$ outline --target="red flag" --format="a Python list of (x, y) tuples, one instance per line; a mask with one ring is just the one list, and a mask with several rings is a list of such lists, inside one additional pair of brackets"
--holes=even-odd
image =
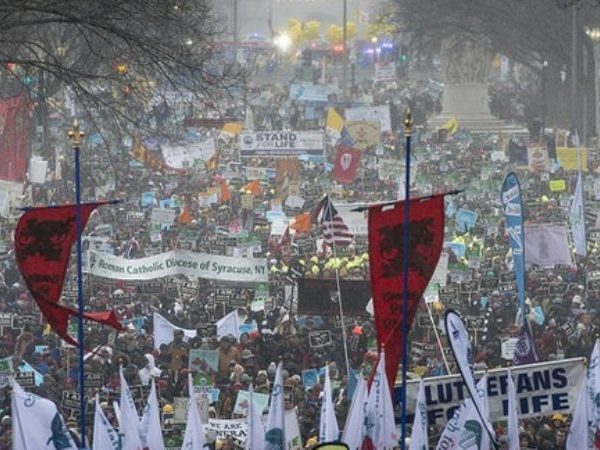
[(32, 102), (28, 100), (26, 96), (21, 95), (0, 99), (0, 178), (12, 181), (24, 181), (27, 168), (27, 162), (29, 153), (28, 148), (28, 141), (30, 129), (29, 121)]
[[(369, 207), (369, 241), (370, 269), (376, 329), (379, 349), (385, 344), (386, 374), (392, 390), (395, 382), (398, 365), (401, 359), (404, 346), (402, 340), (403, 298), (403, 255), (404, 202)], [(444, 223), (444, 195), (436, 195), (431, 197), (410, 199), (410, 232), (408, 320), (409, 327), (412, 322), (422, 295), (436, 267), (443, 245)]]
[(332, 177), (334, 180), (344, 184), (352, 183), (355, 179), (361, 155), (360, 150), (355, 149), (341, 145), (340, 144), (337, 148), (334, 168), (332, 173)]
[[(63, 206), (33, 208), (26, 211), (20, 218), (15, 231), (15, 254), (18, 267), (33, 297), (47, 321), (58, 335), (73, 345), (78, 345), (67, 333), (69, 317), (78, 315), (77, 311), (58, 304), (68, 264), (72, 246), (76, 239), (76, 205), (61, 205)], [(113, 311), (85, 313), (84, 318), (111, 326), (119, 330), (123, 329)], [(81, 204), (82, 230), (87, 222), (89, 216), (94, 209), (107, 202)]]

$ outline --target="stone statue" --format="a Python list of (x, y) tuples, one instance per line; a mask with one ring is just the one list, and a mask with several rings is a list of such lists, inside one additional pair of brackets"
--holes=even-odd
[(487, 84), (491, 68), (491, 63), (493, 55), (485, 38), (481, 37), (477, 37), (464, 33), (460, 33), (446, 38), (442, 41), (441, 54), (445, 83), (456, 84), (476, 83)]

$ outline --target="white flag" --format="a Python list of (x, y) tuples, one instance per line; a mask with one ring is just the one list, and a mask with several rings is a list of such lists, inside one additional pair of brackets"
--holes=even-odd
[(573, 419), (566, 440), (566, 450), (593, 450), (595, 447), (589, 433), (588, 418), (589, 407), (587, 387), (585, 381), (581, 386), (573, 415)]
[(282, 364), (281, 361), (277, 367), (273, 388), (267, 422), (265, 438), (265, 450), (285, 450), (285, 424), (283, 390), (283, 383)]
[(12, 448), (22, 450), (38, 450), (42, 449), (55, 450), (77, 450), (76, 446), (72, 439), (56, 406), (52, 401), (24, 391), (18, 383), (14, 382), (12, 390)]
[(399, 437), (395, 425), (393, 404), (385, 370), (385, 355), (383, 351), (379, 354), (379, 360), (376, 371), (372, 381), (366, 405), (365, 430), (365, 435), (369, 437), (376, 449), (391, 449), (397, 446)]
[(93, 431), (93, 443), (92, 450), (119, 450), (119, 437), (117, 431), (112, 426), (106, 417), (100, 405), (99, 398), (96, 394), (95, 405), (94, 430)]
[(142, 450), (143, 446), (140, 436), (140, 422), (131, 391), (124, 376), (122, 365), (119, 370), (120, 380), (120, 402), (119, 406), (120, 412), (120, 432), (122, 436), (122, 450)]
[(587, 380), (588, 399), (589, 405), (588, 420), (590, 424), (590, 431), (594, 436), (600, 428), (600, 402), (595, 401), (595, 399), (600, 398), (600, 340), (597, 339), (592, 353), (588, 367)]
[(217, 336), (220, 340), (223, 336), (232, 335), (239, 341), (239, 320), (237, 310), (234, 310), (216, 322)]
[[(475, 450), (489, 450), (489, 437), (484, 425), (471, 398), (467, 398), (455, 412), (452, 418), (446, 425), (437, 446), (437, 450), (460, 450), (464, 449)], [(482, 413), (486, 419), (488, 414), (487, 407), (487, 375), (484, 375), (477, 385), (476, 390), (478, 397), (483, 409)]]
[(319, 443), (338, 441), (339, 437), (339, 429), (332, 399), (332, 391), (331, 382), (329, 376), (329, 365), (325, 365), (325, 378), (323, 395), (320, 414), (319, 433)]
[(188, 450), (204, 450), (206, 443), (206, 439), (203, 426), (200, 415), (194, 395), (191, 372), (188, 376), (189, 405), (186, 428), (183, 441), (181, 448)]
[(520, 450), (518, 417), (517, 406), (516, 391), (513, 380), (511, 371), (509, 369), (508, 374), (508, 386), (507, 390), (508, 402), (508, 450)]
[(265, 450), (265, 429), (261, 417), (262, 413), (253, 401), (253, 386), (250, 384), (249, 391), (249, 406), (247, 418), (248, 422), (248, 430), (245, 450)]
[(144, 410), (141, 422), (141, 434), (144, 447), (150, 450), (164, 450), (164, 446), (160, 416), (160, 409), (157, 396), (156, 388), (154, 380), (152, 380), (150, 392)]
[(535, 265), (545, 268), (552, 268), (556, 265), (574, 266), (571, 256), (568, 243), (567, 230), (564, 225), (538, 224), (525, 225), (525, 267), (528, 268)]
[[(470, 364), (472, 352), (470, 338), (463, 321), (456, 312), (452, 310), (447, 310), (445, 317), (445, 323), (448, 339), (456, 361), (470, 397), (473, 402), (476, 411), (480, 412), (480, 418), (485, 418), (483, 425), (488, 429), (486, 435), (495, 437), (495, 433), (491, 425), (484, 414), (484, 409), (483, 398), (476, 394), (476, 389)], [(484, 400), (487, 402), (487, 395)]]
[(176, 330), (180, 330), (184, 332), (184, 341), (185, 341), (196, 336), (196, 330), (190, 329), (185, 329), (172, 324), (168, 320), (158, 313), (154, 312), (153, 315), (153, 326), (154, 348), (158, 350), (162, 344), (170, 344), (174, 339), (174, 333)]
[(348, 445), (351, 450), (357, 450), (361, 448), (364, 437), (363, 428), (365, 413), (365, 405), (367, 397), (367, 384), (361, 373), (357, 377), (357, 382), (349, 410), (342, 438), (342, 442)]
[(426, 403), (424, 382), (421, 378), (418, 392), (414, 418), (410, 441), (410, 450), (420, 450), (429, 448), (428, 439), (428, 422), (427, 407)]

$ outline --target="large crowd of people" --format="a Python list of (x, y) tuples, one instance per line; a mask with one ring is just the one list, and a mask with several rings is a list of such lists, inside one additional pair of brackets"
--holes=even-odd
[[(172, 277), (149, 281), (106, 280), (88, 273), (85, 278), (85, 305), (91, 312), (115, 307), (127, 330), (121, 333), (88, 323), (85, 331), (86, 373), (97, 374), (99, 382), (89, 389), (91, 399), (99, 391), (106, 416), (117, 426), (112, 402), (119, 391), (119, 366), (123, 366), (129, 386), (139, 387), (140, 407), (151, 379), (155, 379), (162, 411), (165, 446), (179, 447), (185, 425), (179, 420), (178, 399), (187, 396), (187, 374), (191, 372), (197, 385), (208, 384), (219, 391), (202, 414), (209, 418), (232, 419), (243, 417), (237, 394), (253, 385), (256, 393), (269, 394), (278, 361), (283, 361), (286, 409), (296, 409), (303, 448), (316, 445), (323, 378), (308, 383), (302, 372), (329, 364), (338, 421), (343, 428), (351, 398), (347, 368), (367, 376), (378, 356), (373, 317), (367, 310), (369, 295), (347, 316), (302, 314), (302, 291), (296, 288), (300, 278), (352, 280), (369, 280), (369, 257), (364, 217), (350, 245), (333, 251), (322, 243), (322, 231), (316, 222), (297, 231), (269, 215), (290, 219), (314, 210), (324, 193), (338, 206), (396, 200), (403, 189), (403, 110), (412, 107), (418, 124), (413, 155), (412, 193), (416, 196), (462, 189), (460, 194), (447, 197), (444, 253), (448, 256), (439, 285), (428, 290), (410, 332), (409, 374), (415, 378), (458, 373), (450, 355), (447, 368), (434, 331), (446, 308), (456, 308), (467, 317), (486, 317), (474, 340), (475, 360), (480, 369), (511, 365), (501, 354), (501, 342), (518, 334), (515, 278), (500, 204), (499, 189), (508, 170), (516, 171), (522, 182), (526, 223), (566, 224), (577, 172), (563, 168), (551, 157), (546, 171), (517, 162), (509, 150), (516, 143), (548, 149), (542, 144), (497, 133), (478, 135), (462, 130), (445, 137), (426, 126), (426, 119), (439, 109), (439, 90), (429, 82), (413, 80), (403, 83), (362, 83), (352, 90), (352, 106), (375, 105), (389, 107), (392, 131), (380, 133), (376, 142), (365, 144), (355, 181), (343, 185), (331, 179), (336, 140), (327, 144), (322, 158), (300, 158), (288, 186), (282, 180), (277, 157), (240, 158), (236, 133), (208, 126), (184, 126), (174, 107), (166, 116), (184, 137), (177, 145), (192, 146), (213, 138), (217, 148), (207, 159), (186, 164), (183, 170), (147, 167), (131, 155), (133, 143), (127, 139), (111, 141), (111, 155), (94, 159), (83, 147), (83, 199), (119, 199), (121, 203), (102, 207), (93, 213), (84, 232), (84, 247), (134, 260), (176, 249), (241, 257), (267, 258), (269, 283), (240, 283)], [(16, 267), (11, 239), (18, 213), (14, 210), (0, 219), (0, 237), (5, 249), (0, 262), (0, 313), (11, 318), (11, 325), (1, 326), (0, 358), (10, 358), (15, 372), (34, 372), (33, 382), (25, 388), (55, 402), (74, 431), (78, 414), (64, 394), (77, 391), (80, 370), (76, 349), (65, 344), (44, 322)], [(600, 311), (596, 306), (600, 291), (593, 275), (600, 256), (597, 242), (589, 240), (587, 257), (575, 256), (571, 266), (533, 267), (527, 271), (527, 310), (540, 362), (589, 355), (600, 327)], [(256, 130), (326, 130), (329, 109), (344, 117), (344, 108), (334, 91), (326, 103), (291, 99), (287, 86), (251, 86), (245, 110), (246, 125)], [(46, 183), (24, 186), (31, 204), (40, 205), (72, 201), (71, 156), (65, 151), (62, 159), (50, 159)], [(562, 447), (569, 417), (557, 415), (522, 422), (521, 448), (554, 449)], [(585, 177), (588, 229), (596, 228), (596, 153), (589, 150)], [(176, 330), (172, 341), (155, 347), (152, 315), (159, 314), (175, 327), (198, 331), (193, 339)], [(9, 388), (0, 389), (0, 450), (11, 447), (11, 414)], [(214, 323), (236, 309), (243, 326), (240, 336), (218, 335)], [(196, 349), (217, 351), (217, 365), (199, 367), (190, 360)], [(75, 306), (75, 271), (68, 272), (61, 303)], [(174, 220), (168, 225), (152, 222), (152, 210), (161, 207), (176, 211)], [(143, 141), (146, 150), (162, 159), (161, 149), (173, 145), (159, 137)], [(315, 330), (330, 331), (331, 340), (324, 346), (314, 346), (309, 337)], [(211, 436), (216, 449), (234, 448), (241, 444), (233, 439)], [(463, 223), (456, 214), (460, 209), (477, 213), (474, 223)], [(65, 121), (53, 130), (59, 141)], [(431, 428), (432, 445), (441, 429)], [(497, 431), (501, 436), (506, 423), (497, 423)], [(553, 143), (562, 138), (557, 133), (549, 138)], [(562, 179), (561, 189), (549, 188)]]

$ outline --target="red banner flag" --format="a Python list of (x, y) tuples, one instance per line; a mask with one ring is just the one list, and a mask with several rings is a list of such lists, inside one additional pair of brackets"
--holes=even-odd
[[(385, 344), (386, 374), (392, 390), (395, 382), (398, 365), (401, 359), (404, 346), (402, 334), (403, 304), (403, 259), (404, 202), (369, 207), (369, 241), (370, 269), (375, 321), (379, 349)], [(436, 195), (431, 197), (410, 199), (410, 238), (408, 298), (408, 323), (410, 327), (422, 295), (436, 267), (443, 245), (444, 223), (444, 195)]]
[(344, 184), (348, 184), (353, 182), (355, 178), (360, 160), (361, 154), (360, 150), (355, 149), (341, 145), (337, 146), (335, 162), (332, 174), (332, 178), (336, 181)]
[(21, 95), (0, 99), (0, 162), (0, 178), (12, 181), (24, 181), (29, 157), (28, 140), (30, 129), (29, 122), (32, 102), (28, 100), (26, 96)]
[[(62, 205), (64, 206), (32, 208), (26, 211), (20, 218), (15, 231), (15, 254), (18, 267), (33, 297), (44, 316), (56, 333), (72, 345), (78, 345), (67, 333), (69, 317), (78, 315), (77, 311), (58, 304), (60, 297), (73, 243), (76, 241), (76, 205)], [(119, 330), (123, 329), (114, 311), (85, 313), (84, 318), (108, 325)], [(92, 211), (105, 202), (81, 205), (82, 230)]]

